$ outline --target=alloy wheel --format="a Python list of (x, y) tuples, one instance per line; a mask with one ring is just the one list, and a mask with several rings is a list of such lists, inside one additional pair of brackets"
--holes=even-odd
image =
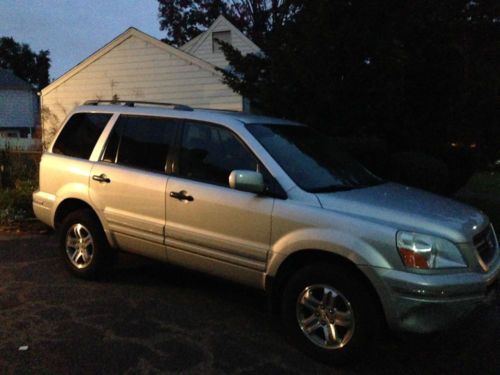
[(349, 342), (353, 335), (355, 327), (355, 319), (353, 310), (349, 301), (337, 290), (331, 286), (320, 284), (316, 284), (307, 287), (301, 292), (297, 300), (296, 307), (296, 318), (301, 330), (306, 337), (316, 345), (324, 349), (338, 349), (343, 347)]
[(79, 269), (83, 269), (87, 267), (91, 264), (94, 254), (94, 242), (91, 233), (84, 225), (78, 223), (72, 225), (68, 230), (66, 236), (66, 253), (72, 265)]

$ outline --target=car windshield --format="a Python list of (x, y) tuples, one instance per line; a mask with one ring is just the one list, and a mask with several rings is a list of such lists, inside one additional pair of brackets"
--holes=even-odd
[(340, 191), (371, 186), (384, 182), (367, 170), (367, 169), (347, 155), (339, 151), (338, 147), (332, 138), (316, 132), (311, 128), (304, 126), (288, 125), (246, 124), (247, 128), (299, 187), (309, 192), (327, 192)]

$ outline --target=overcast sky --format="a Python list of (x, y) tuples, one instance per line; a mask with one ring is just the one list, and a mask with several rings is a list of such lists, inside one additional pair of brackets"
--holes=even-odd
[(50, 50), (51, 66), (50, 75), (51, 79), (57, 78), (131, 26), (135, 27), (157, 38), (162, 38), (166, 34), (159, 31), (158, 12), (158, 0), (152, 0), (51, 0), (0, 0), (0, 37), (7, 36), (13, 37), (17, 42), (27, 43), (36, 52), (42, 49)]

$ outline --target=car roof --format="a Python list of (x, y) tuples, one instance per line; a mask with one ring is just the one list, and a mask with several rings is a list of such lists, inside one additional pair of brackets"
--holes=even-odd
[(284, 119), (257, 115), (236, 111), (195, 108), (180, 105), (176, 107), (173, 105), (169, 107), (156, 105), (134, 105), (132, 106), (120, 104), (96, 105), (92, 104), (90, 105), (83, 105), (76, 108), (73, 112), (112, 113), (153, 116), (162, 117), (168, 117), (184, 119), (188, 119), (225, 124), (234, 126), (235, 122), (243, 125), (248, 124), (291, 125), (302, 125), (300, 123)]

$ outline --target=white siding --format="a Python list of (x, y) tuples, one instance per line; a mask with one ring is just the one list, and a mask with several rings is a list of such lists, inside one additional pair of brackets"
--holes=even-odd
[(257, 53), (259, 50), (251, 41), (242, 34), (228, 21), (224, 18), (220, 18), (207, 32), (203, 34), (202, 39), (200, 39), (201, 43), (198, 42), (186, 49), (186, 51), (201, 59), (206, 61), (214, 65), (222, 68), (226, 67), (228, 63), (223, 53), (221, 52), (213, 52), (212, 39), (212, 32), (231, 31), (231, 42), (232, 46), (239, 50), (244, 55), (250, 53)]
[(46, 143), (70, 111), (76, 106), (89, 99), (111, 99), (115, 95), (122, 100), (136, 100), (174, 102), (193, 106), (223, 109), (242, 110), (242, 98), (221, 82), (220, 75), (180, 57), (142, 38), (132, 34), (130, 37), (55, 87), (45, 89), (42, 95), (44, 135)]
[(183, 45), (178, 48), (182, 50), (190, 53), (191, 48), (198, 42), (199, 38), (200, 39), (203, 37), (204, 33), (202, 33), (193, 38)]
[(33, 91), (10, 89), (0, 90), (0, 127), (34, 127), (36, 123), (36, 95)]

